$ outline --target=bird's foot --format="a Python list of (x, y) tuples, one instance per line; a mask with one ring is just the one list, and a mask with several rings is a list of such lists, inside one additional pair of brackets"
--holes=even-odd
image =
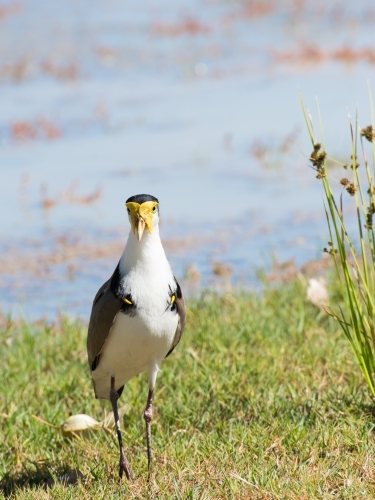
[(127, 460), (124, 454), (122, 452), (120, 456), (119, 471), (119, 475), (121, 479), (124, 472), (125, 472), (126, 478), (129, 480), (133, 480), (133, 477)]
[(151, 483), (152, 477), (152, 468), (149, 468), (148, 470), (147, 479), (147, 483)]

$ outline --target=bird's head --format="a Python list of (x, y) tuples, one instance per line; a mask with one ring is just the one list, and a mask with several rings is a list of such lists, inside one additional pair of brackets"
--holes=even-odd
[(140, 241), (142, 237), (145, 227), (151, 234), (154, 227), (158, 224), (159, 216), (159, 204), (158, 199), (150, 195), (141, 194), (130, 197), (125, 204), (126, 205), (129, 219), (133, 233), (138, 235), (138, 240)]

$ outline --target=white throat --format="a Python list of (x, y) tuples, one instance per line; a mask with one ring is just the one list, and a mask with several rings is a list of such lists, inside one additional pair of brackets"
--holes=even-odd
[(166, 264), (169, 267), (161, 241), (159, 233), (159, 228), (156, 223), (151, 234), (146, 228), (140, 241), (138, 241), (137, 234), (134, 234), (132, 230), (130, 230), (127, 242), (120, 260), (120, 274), (124, 275), (135, 269), (144, 268), (153, 268), (156, 266), (162, 266)]
[(147, 310), (149, 315), (155, 314), (159, 315), (163, 313), (168, 304), (170, 290), (175, 290), (175, 279), (167, 259), (161, 242), (157, 225), (155, 225), (151, 234), (146, 229), (140, 242), (137, 237), (131, 230), (123, 253), (120, 260), (119, 267), (122, 285), (127, 292), (130, 293), (136, 304), (138, 312), (142, 310)]

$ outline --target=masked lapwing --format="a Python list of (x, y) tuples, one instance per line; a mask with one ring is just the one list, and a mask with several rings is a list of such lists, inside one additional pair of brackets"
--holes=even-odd
[(148, 376), (149, 390), (144, 415), (146, 426), (146, 435), (148, 466), (150, 472), (152, 458), (151, 439), (152, 404), (156, 379), (160, 364), (174, 349), (180, 340), (185, 324), (185, 305), (180, 286), (173, 274), (162, 245), (159, 233), (159, 200), (151, 195), (140, 194), (131, 197), (125, 202), (131, 227), (125, 249), (111, 278), (103, 284), (94, 298), (88, 331), (87, 345), (88, 359), (96, 397), (111, 401), (115, 420), (120, 453), (120, 478), (124, 471), (127, 478), (132, 479), (130, 468), (124, 452), (119, 420), (117, 403), (126, 383), (135, 375), (146, 372)]

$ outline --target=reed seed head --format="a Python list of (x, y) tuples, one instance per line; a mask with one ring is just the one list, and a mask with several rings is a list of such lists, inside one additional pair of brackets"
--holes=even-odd
[(325, 175), (327, 175), (325, 170), (324, 167), (317, 167), (317, 173), (316, 177), (317, 179), (321, 179), (325, 177), (327, 176)]
[(350, 167), (352, 169), (358, 169), (360, 165), (356, 160), (357, 160), (357, 155), (351, 155), (351, 159), (352, 161)]
[(360, 130), (360, 135), (366, 138), (369, 142), (373, 142), (375, 138), (375, 135), (374, 130), (372, 125), (370, 125)]
[(358, 188), (357, 187), (354, 183), (349, 183), (346, 187), (347, 192), (352, 196), (354, 196), (357, 191)]
[(321, 144), (318, 143), (314, 145), (314, 149), (310, 156), (310, 160), (314, 167), (318, 170), (320, 169), (318, 168), (323, 168), (323, 166), (326, 156), (326, 152), (321, 150)]
[(364, 227), (370, 230), (374, 229), (373, 228), (373, 219), (372, 214), (367, 214), (366, 217), (366, 225), (365, 223)]
[(333, 255), (337, 254), (338, 251), (333, 246), (331, 242), (328, 243), (331, 245), (330, 248), (325, 247), (323, 250), (326, 254), (327, 253), (331, 255)]

